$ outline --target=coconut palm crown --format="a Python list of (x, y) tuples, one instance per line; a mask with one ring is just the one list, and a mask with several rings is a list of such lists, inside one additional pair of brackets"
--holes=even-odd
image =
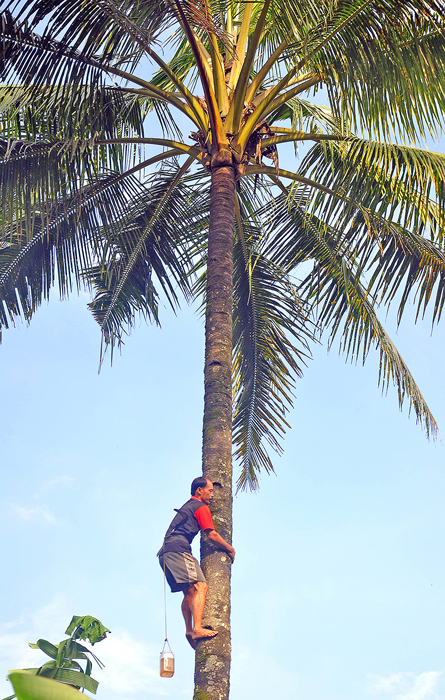
[[(445, 102), (445, 3), (441, 0), (261, 0), (241, 3), (230, 0), (9, 0), (1, 3), (1, 149), (0, 327), (9, 327), (18, 316), (29, 320), (56, 281), (62, 296), (85, 284), (93, 291), (90, 308), (101, 329), (104, 347), (118, 345), (140, 315), (158, 324), (160, 297), (176, 308), (181, 299), (202, 298), (206, 318), (205, 393), (202, 472), (216, 484), (215, 520), (224, 538), (231, 540), (232, 442), (241, 468), (237, 486), (257, 488), (260, 470), (274, 470), (267, 445), (280, 452), (295, 379), (301, 375), (313, 344), (325, 336), (330, 346), (337, 337), (347, 358), (365, 360), (372, 346), (380, 352), (379, 381), (383, 388), (395, 383), (400, 407), (406, 399), (429, 435), (438, 428), (409, 370), (375, 311), (395, 303), (399, 322), (411, 297), (420, 316), (430, 305), (432, 322), (440, 320), (444, 297), (445, 254), (443, 249), (445, 156), (411, 145), (440, 132)], [(208, 600), (207, 616), (221, 634), (197, 651), (196, 699), (221, 700), (228, 697), (230, 654), (230, 565), (203, 542), (202, 555), (206, 576), (219, 580)], [(283, 170), (282, 143), (295, 146), (295, 166)], [(156, 136), (150, 130), (154, 115), (161, 128)]]

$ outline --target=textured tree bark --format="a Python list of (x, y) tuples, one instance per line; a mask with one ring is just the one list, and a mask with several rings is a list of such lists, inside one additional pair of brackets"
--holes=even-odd
[[(214, 500), (212, 506), (212, 513), (216, 529), (227, 542), (232, 542), (232, 471), (231, 448), (232, 398), (231, 369), (232, 341), (232, 296), (234, 203), (235, 181), (233, 166), (216, 168), (212, 174), (207, 274), (206, 343), (204, 376), (205, 386), (203, 434), (203, 475), (214, 482)], [(194, 700), (228, 700), (231, 651), (230, 626), (230, 589), (231, 561), (229, 555), (217, 549), (203, 536), (201, 543), (201, 564), (209, 586), (204, 613), (203, 625), (208, 625), (220, 633), (214, 639), (201, 641), (196, 649), (195, 668), (195, 687)]]

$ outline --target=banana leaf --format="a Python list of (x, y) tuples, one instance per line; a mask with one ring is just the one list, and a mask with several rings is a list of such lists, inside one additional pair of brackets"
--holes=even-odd
[(22, 670), (14, 670), (9, 672), (8, 678), (11, 682), (18, 700), (85, 700), (85, 696), (71, 686), (61, 682), (43, 677), (32, 675)]

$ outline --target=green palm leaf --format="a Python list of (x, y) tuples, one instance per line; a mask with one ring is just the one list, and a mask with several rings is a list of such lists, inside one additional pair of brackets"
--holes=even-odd
[(338, 194), (330, 198), (320, 194), (313, 199), (313, 208), (321, 218), (342, 232), (342, 236), (360, 272), (370, 270), (369, 288), (388, 305), (400, 291), (398, 299), (400, 320), (411, 292), (416, 291), (417, 314), (424, 314), (429, 303), (434, 300), (432, 316), (434, 321), (439, 319), (443, 305), (443, 291), (445, 271), (445, 254), (443, 246), (445, 156), (414, 148), (366, 141), (354, 138), (343, 143), (314, 147), (302, 165), (301, 171)]
[[(323, 74), (330, 97), (330, 102), (337, 117), (353, 130), (359, 126), (367, 132), (387, 137), (396, 131), (413, 140), (438, 128), (445, 101), (444, 83), (439, 78), (443, 70), (445, 59), (444, 24), (444, 11), (442, 3), (413, 1), (402, 3), (384, 0), (377, 2), (355, 1), (336, 4), (333, 14), (333, 22), (344, 21), (344, 26), (313, 59)], [(411, 99), (413, 94), (417, 96), (416, 100)]]
[(39, 96), (33, 95), (31, 91), (24, 87), (0, 87), (0, 121), (2, 138), (27, 140), (34, 139), (59, 139), (63, 141), (88, 140), (96, 138), (116, 138), (120, 136), (144, 136), (144, 119), (153, 102), (139, 95), (111, 86), (89, 86), (67, 87), (62, 95), (53, 85), (40, 90)]
[[(338, 333), (342, 335), (341, 348), (348, 359), (365, 361), (372, 346), (378, 348), (380, 353), (379, 383), (387, 389), (391, 380), (397, 388), (400, 409), (406, 397), (415, 412), (417, 421), (423, 424), (428, 434), (437, 434), (437, 426), (408, 368), (379, 320), (375, 310), (376, 302), (365, 278), (362, 282), (363, 265), (356, 253), (353, 239), (309, 213), (301, 202), (294, 202), (286, 211), (283, 207), (270, 223), (275, 236), (271, 237), (269, 254), (288, 270), (296, 270), (299, 263), (312, 261), (314, 267), (297, 289), (301, 297), (316, 310), (316, 323), (321, 332), (328, 332), (330, 347)], [(404, 250), (408, 261), (413, 260), (410, 251)], [(287, 199), (283, 195), (280, 199), (283, 205)]]
[(23, 316), (28, 321), (44, 297), (48, 298), (51, 287), (57, 279), (62, 297), (68, 295), (74, 282), (78, 288), (84, 285), (84, 271), (92, 266), (94, 258), (102, 258), (104, 241), (95, 233), (112, 227), (127, 209), (129, 199), (138, 197), (145, 192), (139, 180), (130, 174), (113, 173), (109, 172), (97, 177), (89, 184), (59, 202), (49, 200), (47, 209), (43, 210), (41, 215), (35, 215), (31, 238), (23, 245), (20, 225), (16, 221), (7, 238), (0, 243), (0, 298), (5, 302), (0, 307), (0, 325), (8, 327), (13, 318)]
[(47, 35), (42, 37), (34, 33), (28, 26), (14, 21), (7, 11), (2, 17), (2, 23), (0, 27), (0, 36), (2, 40), (0, 54), (0, 78), (6, 82), (18, 85), (33, 85), (34, 89), (30, 94), (39, 95), (41, 85), (56, 84), (60, 96), (73, 85), (88, 84), (92, 86), (101, 85), (106, 77), (107, 60), (103, 57), (96, 53), (80, 52), (71, 46)]
[[(441, 243), (443, 236), (444, 219), (443, 221), (445, 162), (445, 155), (409, 146), (402, 146), (390, 143), (370, 141), (351, 136), (338, 142), (323, 143), (313, 147), (300, 166), (299, 174), (308, 177), (339, 195), (330, 205), (346, 220), (355, 203), (360, 203), (372, 213), (389, 218), (395, 223), (435, 238)], [(347, 198), (350, 207), (345, 206)]]
[(277, 452), (282, 452), (280, 441), (288, 425), (285, 416), (292, 403), (294, 380), (302, 375), (302, 370), (310, 356), (309, 342), (314, 340), (312, 323), (308, 319), (308, 311), (288, 276), (266, 257), (267, 238), (261, 228), (254, 224), (255, 216), (251, 203), (252, 190), (239, 195), (239, 215), (236, 222), (237, 234), (234, 250), (234, 275), (233, 380), (234, 402), (233, 434), (234, 456), (242, 466), (237, 488), (257, 489), (259, 470), (273, 471), (273, 465), (265, 447), (265, 441)]
[[(85, 277), (97, 292), (90, 305), (93, 315), (100, 326), (107, 346), (122, 342), (122, 330), (133, 326), (137, 313), (159, 324), (158, 309), (158, 295), (154, 281), (158, 281), (163, 294), (173, 308), (177, 307), (179, 300), (177, 288), (187, 300), (191, 297), (190, 278), (192, 263), (190, 244), (190, 230), (199, 225), (199, 204), (200, 196), (191, 186), (196, 176), (182, 177), (188, 164), (183, 167), (165, 168), (149, 178), (140, 187), (138, 193), (127, 202), (125, 208), (114, 222), (100, 231), (102, 238), (100, 245), (102, 252), (98, 263), (86, 270)], [(182, 222), (181, 229), (177, 224), (178, 220)], [(189, 226), (184, 230), (185, 221)]]

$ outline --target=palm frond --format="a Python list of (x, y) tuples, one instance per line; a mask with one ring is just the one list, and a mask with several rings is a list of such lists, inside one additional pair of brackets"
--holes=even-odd
[(197, 176), (184, 176), (189, 162), (182, 167), (178, 165), (162, 169), (148, 178), (139, 188), (138, 195), (130, 198), (120, 216), (100, 232), (100, 242), (101, 254), (96, 265), (85, 271), (85, 277), (97, 292), (90, 306), (94, 317), (101, 327), (106, 347), (111, 344), (111, 350), (122, 342), (122, 335), (132, 327), (138, 314), (159, 324), (158, 306), (159, 300), (158, 286), (173, 309), (179, 305), (178, 291), (187, 299), (191, 298), (191, 273), (193, 266), (192, 254), (194, 242), (191, 233), (198, 223), (200, 207), (196, 205), (200, 198), (199, 192), (190, 186)]
[(385, 139), (397, 133), (411, 140), (440, 131), (445, 98), (445, 90), (442, 79), (445, 60), (445, 10), (442, 2), (417, 0), (401, 3), (396, 0), (342, 0), (338, 2), (302, 3), (296, 0), (280, 0), (273, 5), (287, 31), (279, 30), (280, 35), (288, 38), (288, 45), (279, 62), (289, 70), (291, 66), (316, 72), (327, 87), (331, 109), (341, 125), (342, 132), (360, 129), (374, 137)]
[(329, 108), (320, 106), (300, 97), (296, 96), (291, 99), (270, 115), (269, 123), (273, 124), (278, 121), (290, 120), (292, 129), (299, 131), (309, 131), (313, 130), (317, 133), (321, 130), (333, 134), (339, 134), (339, 125)]
[(79, 85), (83, 84), (92, 86), (103, 85), (106, 75), (107, 57), (85, 53), (48, 36), (39, 36), (29, 28), (16, 20), (6, 11), (1, 17), (0, 32), (0, 79), (9, 84), (33, 86), (32, 94), (38, 95), (41, 87), (50, 84), (57, 86), (57, 91), (62, 97), (67, 86)]
[(341, 349), (347, 357), (357, 360), (361, 357), (363, 365), (372, 346), (379, 350), (379, 384), (383, 391), (387, 391), (391, 381), (397, 389), (399, 407), (401, 411), (406, 398), (409, 404), (409, 413), (413, 408), (418, 423), (424, 427), (428, 437), (438, 435), (438, 426), (427, 404), (408, 367), (379, 319), (375, 310), (375, 303), (365, 288), (357, 279), (345, 260), (341, 258), (335, 266), (330, 263), (328, 275), (324, 278), (323, 271), (317, 266), (316, 274), (318, 281), (316, 295), (318, 299), (317, 305), (320, 311), (318, 321), (322, 327), (330, 328), (329, 344), (332, 345), (338, 330), (342, 332)]
[[(193, 120), (199, 119), (191, 107), (172, 93), (166, 93), (138, 76), (122, 70), (122, 60), (115, 60), (114, 52), (94, 53), (98, 46), (93, 41), (88, 52), (83, 45), (80, 50), (57, 35), (53, 37), (46, 32), (41, 36), (33, 32), (26, 26), (5, 13), (5, 17), (0, 19), (0, 78), (10, 84), (25, 87), (30, 98), (42, 102), (42, 96), (49, 96), (52, 102), (70, 102), (70, 97), (77, 88), (84, 86), (90, 91), (109, 83), (111, 78), (116, 78), (123, 84), (130, 83), (144, 89), (143, 97), (170, 103), (185, 113)], [(186, 95), (190, 103), (202, 110), (192, 96)], [(133, 60), (137, 64), (141, 57), (140, 55)]]
[[(178, 43), (175, 53), (168, 64), (171, 69), (182, 82), (188, 84), (190, 89), (194, 89), (198, 78), (195, 59), (188, 43), (181, 33), (180, 35), (181, 39)], [(152, 83), (164, 90), (169, 91), (175, 90), (175, 86), (170, 77), (163, 70), (159, 70), (152, 78)]]
[(34, 236), (34, 229), (37, 219), (49, 219), (57, 201), (59, 200), (58, 211), (65, 200), (77, 192), (81, 191), (93, 168), (90, 156), (88, 143), (82, 142), (38, 141), (1, 140), (0, 145), (0, 202), (2, 213), (2, 237), (16, 236), (18, 244), (23, 237), (27, 241)]
[[(100, 179), (109, 171), (115, 169), (125, 171), (119, 176), (123, 178), (132, 166), (137, 169), (144, 168), (136, 151), (129, 145), (112, 144), (108, 146), (91, 147), (89, 141), (62, 141), (55, 139), (48, 141), (34, 141), (6, 140), (0, 139), (0, 206), (3, 213), (1, 235), (6, 238), (15, 234), (19, 240), (29, 240), (34, 234), (34, 227), (38, 218), (50, 225), (54, 216), (57, 220), (66, 205), (70, 209), (70, 202), (77, 201), (77, 206), (81, 206), (85, 195), (85, 187), (94, 189)], [(135, 160), (141, 164), (133, 165)]]
[(431, 318), (432, 325), (440, 320), (445, 302), (445, 251), (415, 232), (407, 231), (394, 225), (382, 239), (380, 248), (370, 266), (372, 273), (368, 286), (387, 307), (395, 298), (398, 302), (397, 316), (399, 324), (412, 292), (417, 307), (416, 322), (420, 315), (423, 319), (431, 303), (433, 307)]
[(96, 138), (116, 138), (120, 136), (144, 135), (144, 120), (148, 109), (147, 100), (140, 96), (109, 86), (80, 86), (76, 88), (66, 88), (63, 98), (53, 86), (42, 88), (39, 96), (32, 95), (25, 87), (0, 87), (0, 114), (1, 136), (5, 139), (33, 139), (90, 140)]
[(267, 240), (259, 219), (256, 223), (251, 201), (255, 201), (250, 190), (239, 195), (239, 213), (236, 220), (237, 233), (234, 250), (233, 379), (234, 405), (233, 431), (234, 457), (240, 462), (241, 472), (238, 482), (238, 489), (255, 489), (259, 486), (258, 477), (261, 470), (272, 472), (273, 466), (264, 443), (279, 453), (282, 451), (280, 441), (287, 427), (286, 414), (292, 403), (294, 379), (300, 377), (310, 355), (309, 344), (314, 340), (313, 327), (308, 317), (308, 311), (288, 276), (265, 255)]
[(63, 45), (78, 49), (86, 56), (103, 54), (108, 62), (118, 60), (121, 65), (131, 66), (135, 59), (135, 54), (141, 55), (142, 51), (138, 45), (138, 39), (148, 45), (155, 40), (174, 23), (175, 19), (170, 3), (164, 0), (147, 0), (143, 3), (132, 0), (84, 0), (80, 1), (64, 0), (27, 0), (21, 3), (14, 0), (3, 0), (0, 7), (5, 13), (16, 14), (20, 19), (21, 25), (34, 32), (43, 25), (45, 27), (43, 36), (47, 39), (56, 39)]
[[(14, 318), (24, 317), (28, 322), (44, 298), (48, 297), (51, 288), (57, 280), (61, 297), (68, 297), (74, 283), (79, 290), (85, 283), (84, 271), (91, 268), (97, 259), (103, 258), (104, 232), (111, 229), (127, 209), (130, 198), (136, 199), (146, 192), (138, 179), (129, 172), (123, 174), (119, 171), (105, 173), (96, 176), (83, 186), (53, 201), (49, 196), (40, 207), (36, 205), (32, 217), (10, 221), (1, 217), (0, 222), (8, 234), (1, 239), (0, 254), (0, 324), (8, 329)], [(17, 208), (18, 215), (23, 213), (23, 206)], [(33, 226), (28, 226), (31, 218)], [(28, 229), (25, 237), (26, 225)]]
[[(394, 144), (389, 142), (378, 142), (352, 137), (340, 143), (331, 143), (314, 150), (302, 166), (301, 170), (309, 172), (321, 182), (330, 183), (330, 187), (337, 192), (341, 190), (352, 197), (354, 192), (363, 192), (359, 200), (372, 212), (385, 216), (405, 228), (410, 228), (442, 242), (445, 224), (443, 211), (445, 203), (445, 155), (410, 146)], [(318, 157), (323, 148), (324, 166)], [(320, 167), (313, 168), (310, 162), (314, 163), (319, 159)]]
[[(445, 104), (445, 89), (441, 77), (445, 64), (444, 8), (442, 3), (416, 0), (400, 3), (394, 0), (386, 0), (376, 3), (365, 0), (344, 1), (337, 3), (332, 15), (332, 27), (324, 31), (324, 37), (334, 31), (340, 21), (341, 28), (325, 45), (314, 55), (313, 64), (322, 74), (328, 90), (331, 106), (337, 118), (353, 131), (360, 128), (366, 133), (385, 139), (399, 133), (411, 140), (434, 133), (441, 129), (442, 117)], [(319, 26), (311, 46), (315, 51), (320, 31)]]
[(443, 292), (445, 273), (444, 229), (444, 201), (445, 156), (415, 148), (367, 141), (354, 138), (341, 144), (320, 145), (313, 148), (303, 163), (300, 171), (332, 190), (338, 196), (330, 198), (320, 194), (312, 199), (312, 210), (325, 221), (336, 227), (355, 261), (361, 274), (369, 270), (369, 286), (375, 295), (387, 305), (397, 298), (399, 322), (411, 293), (415, 292), (417, 299), (417, 314), (424, 315), (428, 305), (433, 302), (432, 321), (439, 320), (444, 303)]
[[(307, 201), (295, 202), (285, 208), (286, 198), (283, 194), (277, 203), (277, 214), (270, 223), (275, 235), (271, 236), (269, 255), (287, 269), (295, 269), (299, 263), (312, 261), (314, 267), (297, 289), (301, 298), (316, 311), (316, 322), (321, 332), (329, 333), (328, 343), (330, 347), (338, 333), (342, 335), (341, 350), (352, 360), (365, 362), (371, 347), (378, 347), (380, 355), (379, 384), (387, 390), (391, 380), (397, 388), (400, 409), (407, 398), (416, 415), (416, 420), (424, 426), (428, 436), (437, 434), (437, 425), (427, 405), (408, 368), (379, 320), (375, 309), (377, 302), (366, 279), (362, 279), (363, 267), (353, 243), (347, 235), (320, 219), (308, 210)], [(409, 259), (409, 252), (405, 249), (405, 255)]]

